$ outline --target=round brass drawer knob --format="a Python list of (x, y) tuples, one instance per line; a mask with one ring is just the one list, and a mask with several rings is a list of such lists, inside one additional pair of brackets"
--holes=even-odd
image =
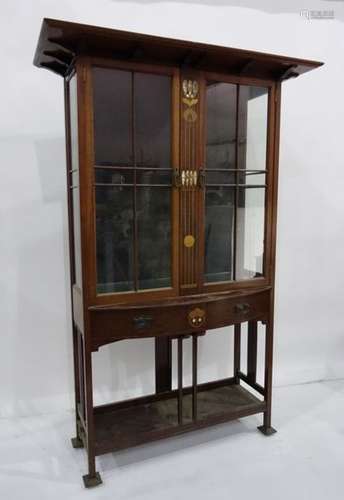
[(194, 328), (198, 328), (202, 326), (205, 322), (205, 311), (199, 308), (196, 308), (189, 312), (188, 317), (189, 324)]

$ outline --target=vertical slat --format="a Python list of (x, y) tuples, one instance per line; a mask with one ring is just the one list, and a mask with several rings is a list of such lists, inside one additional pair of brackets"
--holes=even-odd
[(234, 374), (236, 381), (236, 383), (240, 383), (239, 382), (238, 372), (240, 371), (241, 363), (241, 324), (240, 323), (234, 325)]
[(197, 387), (198, 353), (198, 336), (194, 335), (192, 339), (192, 370), (193, 368), (192, 377), (192, 416), (193, 420), (197, 420)]
[(155, 340), (155, 371), (156, 389), (156, 393), (166, 392), (171, 390), (172, 386), (172, 358), (171, 339), (168, 337), (157, 337)]
[(248, 321), (247, 348), (247, 376), (250, 382), (256, 382), (257, 362), (257, 321)]
[(179, 425), (182, 425), (183, 421), (183, 337), (178, 337), (178, 421)]

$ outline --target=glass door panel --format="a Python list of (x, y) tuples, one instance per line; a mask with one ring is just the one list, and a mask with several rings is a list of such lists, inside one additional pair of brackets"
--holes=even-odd
[(98, 67), (93, 69), (93, 76), (94, 98), (93, 104), (94, 110), (94, 138), (95, 160), (96, 165), (100, 166), (109, 165), (124, 166), (133, 165), (131, 123), (132, 108), (131, 95), (131, 81), (132, 77), (130, 72)]
[(171, 208), (170, 197), (166, 188), (140, 187), (137, 191), (138, 244), (138, 275), (139, 289), (150, 289), (167, 287), (171, 285), (171, 258), (170, 254), (171, 232)]
[(258, 171), (265, 171), (266, 167), (267, 126), (268, 92), (266, 88), (241, 85), (239, 95), (239, 109), (238, 132), (239, 151), (238, 166), (239, 169)]
[(171, 104), (170, 100), (171, 88), (171, 82), (169, 77), (142, 73), (134, 73), (134, 91), (135, 113), (135, 155), (136, 167), (150, 168), (152, 169), (161, 168), (170, 169), (171, 159)]
[(132, 244), (134, 228), (133, 219), (133, 188), (126, 186), (118, 186), (110, 184), (96, 185), (96, 244), (97, 266), (97, 276), (98, 280), (97, 289), (98, 293), (103, 293), (120, 292), (132, 290), (134, 286), (133, 271), (133, 249)]
[(236, 114), (237, 86), (232, 84), (217, 82), (207, 82), (207, 129), (206, 154), (206, 170), (235, 168), (236, 142)]
[(236, 280), (250, 279), (263, 276), (264, 231), (265, 199), (265, 188), (239, 188), (238, 193), (237, 221), (236, 228), (237, 232), (236, 237), (237, 246), (236, 259)]
[(169, 76), (93, 67), (95, 165), (97, 264), (97, 294), (171, 287), (171, 196), (172, 180), (171, 157), (171, 79)]
[(236, 130), (236, 113), (237, 91), (236, 85), (212, 81), (207, 83), (206, 92), (206, 115), (207, 119), (206, 158), (205, 217), (205, 283), (233, 280), (234, 261), (233, 246), (235, 198), (235, 188)]
[(268, 99), (268, 88), (238, 85), (228, 83), (209, 81), (206, 87), (206, 175), (205, 200), (205, 283), (215, 283), (256, 278), (263, 275), (264, 249), (266, 172)]
[(146, 289), (164, 288), (171, 286), (171, 141), (171, 82), (169, 77), (140, 73), (134, 73), (135, 131), (135, 148), (137, 197), (138, 259), (138, 289)]
[(207, 282), (215, 282), (228, 281), (233, 279), (233, 238), (234, 222), (235, 192), (234, 188), (230, 188), (217, 186), (218, 187), (207, 187), (206, 192), (206, 209), (205, 232), (205, 248), (206, 262), (205, 273)]

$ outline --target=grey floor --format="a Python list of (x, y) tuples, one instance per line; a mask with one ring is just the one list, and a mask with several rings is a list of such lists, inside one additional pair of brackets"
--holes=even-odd
[(344, 380), (278, 388), (274, 389), (274, 413), (273, 424), (278, 430), (277, 435), (266, 438), (255, 429), (260, 423), (259, 415), (235, 422), (114, 454), (105, 455), (97, 459), (104, 484), (92, 490), (84, 490), (80, 476), (85, 473), (86, 462), (83, 450), (73, 450), (68, 442), (73, 430), (73, 413), (63, 413), (30, 418), (6, 419), (0, 421), (0, 499), (7, 500), (35, 499), (39, 498), (51, 500), (93, 498), (118, 500), (125, 499), (173, 500), (178, 499), (245, 499), (344, 500)]

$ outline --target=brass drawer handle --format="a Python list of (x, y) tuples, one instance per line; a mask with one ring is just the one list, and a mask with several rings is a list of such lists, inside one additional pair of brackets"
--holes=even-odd
[(205, 311), (199, 308), (196, 308), (189, 312), (188, 317), (188, 321), (191, 327), (196, 328), (198, 328), (202, 326), (205, 322)]
[(247, 303), (242, 303), (240, 304), (236, 304), (234, 307), (234, 312), (237, 313), (247, 313), (250, 309), (250, 305)]
[(136, 329), (141, 330), (151, 326), (153, 319), (152, 317), (144, 316), (140, 316), (138, 317), (134, 317), (133, 320), (134, 325)]

